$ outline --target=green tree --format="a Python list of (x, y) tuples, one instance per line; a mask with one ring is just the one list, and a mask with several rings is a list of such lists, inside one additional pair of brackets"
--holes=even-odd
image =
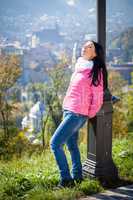
[(113, 111), (114, 109), (113, 116), (113, 137), (119, 137), (119, 138), (127, 135), (128, 131), (127, 111), (127, 104), (126, 93), (124, 91), (124, 87), (127, 86), (127, 82), (123, 79), (119, 72), (115, 71), (109, 71), (109, 87), (112, 94), (120, 97), (120, 101), (113, 105)]

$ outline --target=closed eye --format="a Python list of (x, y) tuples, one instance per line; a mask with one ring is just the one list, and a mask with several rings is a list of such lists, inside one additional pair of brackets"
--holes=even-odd
[(85, 48), (92, 48), (92, 46), (88, 45), (88, 46), (83, 47)]

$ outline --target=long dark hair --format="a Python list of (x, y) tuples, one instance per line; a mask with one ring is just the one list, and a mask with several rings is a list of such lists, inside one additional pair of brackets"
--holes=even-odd
[(104, 90), (108, 88), (108, 75), (105, 62), (104, 59), (104, 51), (102, 46), (98, 43), (92, 40), (91, 40), (94, 44), (95, 47), (96, 57), (95, 56), (92, 60), (94, 64), (93, 63), (93, 67), (89, 75), (89, 77), (92, 77), (92, 84), (96, 86), (98, 86), (100, 82), (101, 78), (101, 71), (103, 75), (103, 82)]

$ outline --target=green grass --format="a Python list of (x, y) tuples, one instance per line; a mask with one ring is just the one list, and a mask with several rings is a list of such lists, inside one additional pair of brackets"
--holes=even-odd
[[(93, 180), (85, 179), (82, 184), (77, 184), (73, 189), (69, 189), (53, 190), (53, 189), (57, 184), (59, 180), (59, 174), (57, 166), (52, 153), (47, 149), (46, 151), (40, 154), (33, 154), (29, 159), (26, 155), (20, 159), (14, 159), (11, 161), (6, 162), (2, 161), (0, 163), (0, 175), (1, 179), (0, 184), (0, 200), (15, 200), (19, 199), (32, 200), (55, 200), (53, 199), (73, 200), (81, 196), (89, 194), (96, 193), (102, 190), (102, 188), (97, 180)], [(82, 160), (86, 158), (86, 149), (84, 145), (80, 145), (81, 152), (82, 156)], [(70, 166), (71, 168), (71, 164), (70, 155), (66, 148), (65, 149)]]
[(120, 177), (126, 180), (133, 181), (133, 133), (131, 133), (133, 132), (129, 133), (128, 138), (119, 139), (115, 139), (113, 142), (113, 159), (118, 168), (119, 174)]
[[(98, 180), (91, 180), (86, 178), (81, 184), (77, 184), (74, 188), (70, 189), (68, 188), (66, 189), (54, 190), (54, 188), (57, 184), (59, 180), (59, 174), (58, 169), (53, 155), (50, 150), (45, 150), (45, 152), (32, 154), (30, 158), (26, 154), (20, 159), (15, 158), (11, 161), (0, 161), (0, 200), (60, 200), (73, 200), (83, 196), (103, 191), (103, 189)], [(113, 142), (113, 158), (119, 170), (119, 175), (124, 178), (128, 180), (133, 180), (133, 158), (132, 160), (133, 154), (133, 134), (130, 134), (129, 139), (123, 139), (119, 140), (115, 139)], [(86, 159), (86, 145), (80, 144), (81, 157), (82, 161)], [(71, 169), (71, 162), (70, 155), (66, 148), (65, 149), (70, 167)]]

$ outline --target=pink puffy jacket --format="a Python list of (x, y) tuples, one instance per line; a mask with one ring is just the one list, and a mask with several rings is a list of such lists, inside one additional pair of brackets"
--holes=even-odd
[(90, 118), (94, 117), (96, 114), (100, 109), (103, 103), (103, 77), (101, 72), (101, 81), (99, 85), (97, 87), (93, 85), (91, 85), (92, 78), (90, 78), (88, 77), (91, 70), (93, 66), (93, 61), (89, 61), (83, 58), (84, 57), (79, 57), (75, 65), (75, 70), (72, 75), (71, 78), (70, 83), (63, 101), (63, 109), (66, 109), (74, 112), (80, 114), (88, 116)]

